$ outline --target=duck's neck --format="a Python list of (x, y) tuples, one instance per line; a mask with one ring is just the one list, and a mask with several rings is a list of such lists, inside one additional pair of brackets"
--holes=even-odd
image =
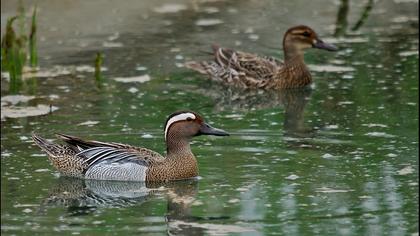
[(179, 157), (186, 156), (194, 156), (192, 153), (190, 146), (190, 140), (183, 138), (184, 139), (179, 139), (176, 137), (171, 137), (171, 136), (166, 140), (167, 152), (167, 158), (175, 159)]
[(304, 66), (304, 58), (303, 51), (300, 49), (291, 45), (285, 44), (284, 47), (284, 60), (285, 64), (289, 65), (292, 64), (303, 64)]
[(283, 89), (284, 88), (298, 88), (303, 87), (311, 83), (312, 79), (311, 75), (307, 67), (304, 62), (303, 49), (293, 45), (285, 43), (284, 46), (284, 64), (278, 71), (276, 78), (279, 80), (273, 80), (274, 86), (275, 87)]
[(167, 180), (185, 179), (194, 177), (198, 175), (198, 168), (197, 161), (194, 155), (191, 150), (190, 146), (189, 139), (168, 136), (168, 138), (166, 141), (167, 148), (167, 152), (165, 164), (165, 168), (172, 171), (168, 171), (168, 175), (166, 177)]

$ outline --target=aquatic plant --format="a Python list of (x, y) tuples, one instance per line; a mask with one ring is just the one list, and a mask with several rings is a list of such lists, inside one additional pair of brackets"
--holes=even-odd
[(36, 34), (37, 30), (36, 19), (37, 8), (35, 5), (33, 12), (31, 26), (31, 28), (29, 36), (29, 43), (30, 61), (30, 66), (32, 67), (36, 67), (38, 63), (37, 53), (36, 42)]
[(102, 69), (103, 59), (103, 54), (100, 52), (99, 51), (96, 55), (95, 62), (95, 70), (94, 75), (97, 82), (100, 82), (102, 80), (101, 67)]
[(6, 71), (9, 72), (10, 78), (10, 91), (15, 92), (19, 89), (22, 83), (22, 73), (26, 60), (26, 51), (24, 46), (26, 39), (24, 36), (17, 37), (15, 32), (13, 28), (13, 23), (19, 16), (15, 16), (8, 19), (6, 25), (6, 32), (2, 39), (1, 48), (1, 53), (2, 71)]
[[(25, 25), (25, 17), (23, 5), (20, 5), (18, 9), (18, 14), (7, 19), (6, 30), (1, 42), (1, 71), (9, 73), (10, 82), (9, 89), (11, 93), (17, 92), (20, 88), (22, 84), (22, 74), (28, 58), (28, 48), (29, 48), (30, 65), (32, 67), (36, 67), (38, 63), (37, 59), (36, 38), (36, 15), (37, 11), (36, 6), (33, 11), (31, 27), (29, 38), (26, 34)], [(18, 34), (14, 27), (14, 23), (17, 19), (18, 23)], [(29, 40), (29, 47), (27, 43)]]

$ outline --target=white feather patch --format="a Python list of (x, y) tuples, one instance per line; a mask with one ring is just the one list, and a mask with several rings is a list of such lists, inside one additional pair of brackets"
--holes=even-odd
[(175, 116), (169, 119), (166, 125), (165, 130), (165, 139), (166, 141), (167, 133), (168, 131), (170, 126), (174, 123), (178, 121), (187, 120), (187, 118), (190, 118), (194, 120), (196, 119), (196, 117), (193, 113), (189, 113), (189, 112), (187, 113), (182, 113)]

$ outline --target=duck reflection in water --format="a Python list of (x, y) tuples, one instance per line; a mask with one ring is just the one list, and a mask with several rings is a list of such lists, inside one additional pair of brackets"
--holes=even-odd
[(230, 111), (244, 111), (254, 109), (258, 110), (274, 108), (279, 108), (284, 110), (284, 114), (283, 127), (285, 136), (296, 138), (310, 138), (315, 136), (315, 128), (307, 126), (304, 121), (304, 114), (306, 105), (310, 101), (312, 93), (312, 88), (309, 86), (302, 88), (294, 89), (272, 90), (247, 90), (232, 88), (227, 88), (217, 84), (212, 84), (212, 90), (198, 89), (199, 93), (212, 98), (215, 102), (215, 109), (219, 111), (229, 110)]
[(100, 180), (88, 180), (61, 176), (51, 189), (48, 195), (42, 202), (40, 208), (40, 213), (45, 213), (49, 208), (56, 207), (66, 207), (68, 217), (90, 215), (102, 208), (125, 208), (138, 206), (159, 196), (166, 196), (167, 200), (167, 212), (165, 216), (165, 220), (167, 224), (167, 233), (171, 235), (205, 235), (206, 228), (194, 226), (201, 221), (230, 219), (226, 216), (216, 217), (205, 217), (193, 216), (191, 212), (191, 207), (195, 200), (198, 190), (198, 179), (192, 179), (159, 183), (141, 182), (106, 181)]

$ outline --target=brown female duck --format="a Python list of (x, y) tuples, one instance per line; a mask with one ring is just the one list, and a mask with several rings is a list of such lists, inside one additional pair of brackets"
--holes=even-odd
[(284, 57), (284, 63), (272, 57), (261, 57), (254, 54), (247, 53), (230, 49), (213, 46), (215, 61), (193, 62), (187, 62), (186, 67), (197, 71), (203, 74), (209, 75), (212, 80), (219, 81), (229, 85), (246, 88), (280, 89), (304, 87), (312, 82), (312, 78), (309, 70), (304, 62), (304, 50), (308, 48), (316, 48), (331, 51), (337, 51), (336, 47), (321, 40), (313, 29), (307, 26), (301, 25), (290, 28), (284, 35), (283, 43)]
[(191, 111), (182, 111), (171, 114), (166, 121), (165, 126), (165, 138), (167, 149), (167, 153), (165, 157), (154, 151), (144, 148), (118, 143), (83, 140), (77, 137), (60, 134), (56, 135), (63, 140), (66, 144), (62, 145), (51, 142), (35, 134), (31, 137), (39, 147), (48, 154), (50, 160), (55, 168), (63, 175), (89, 179), (108, 180), (131, 181), (163, 181), (192, 178), (198, 176), (198, 168), (196, 159), (190, 148), (190, 139), (195, 136), (204, 135), (226, 136), (229, 134), (224, 131), (214, 128), (207, 124), (199, 114)]

